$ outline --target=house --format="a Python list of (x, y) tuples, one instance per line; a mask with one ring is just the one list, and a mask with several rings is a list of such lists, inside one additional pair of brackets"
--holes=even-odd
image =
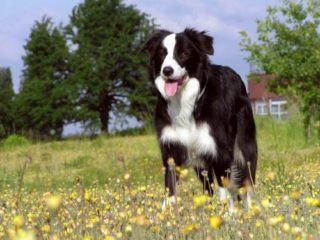
[(278, 119), (282, 119), (288, 117), (287, 104), (287, 98), (268, 91), (267, 85), (268, 81), (272, 78), (272, 75), (264, 74), (256, 74), (252, 75), (248, 81), (248, 89), (250, 101), (255, 115), (259, 115), (264, 116), (271, 115)]

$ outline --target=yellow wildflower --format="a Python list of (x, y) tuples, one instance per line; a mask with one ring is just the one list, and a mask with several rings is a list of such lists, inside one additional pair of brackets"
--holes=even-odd
[(186, 235), (193, 231), (197, 231), (195, 230), (199, 229), (199, 225), (197, 224), (190, 224), (186, 226), (182, 231), (183, 234)]
[(272, 181), (276, 179), (276, 173), (274, 172), (269, 172), (266, 177), (266, 179)]
[(50, 226), (47, 224), (43, 226), (42, 225), (41, 230), (45, 233), (49, 233), (50, 231)]
[(25, 231), (20, 229), (14, 237), (14, 240), (36, 240), (35, 234), (33, 232), (29, 231)]
[(269, 200), (270, 199), (265, 199), (261, 201), (261, 206), (262, 204), (263, 208), (267, 209), (271, 207), (272, 207), (272, 205)]
[(125, 229), (125, 232), (129, 233), (132, 232), (132, 226), (131, 225), (127, 225)]
[(111, 236), (107, 236), (103, 239), (106, 240), (115, 240), (115, 238)]
[(244, 187), (242, 187), (239, 189), (239, 193), (242, 197), (243, 196), (248, 192), (248, 188)]
[(284, 218), (282, 215), (278, 215), (280, 216), (274, 217), (269, 218), (269, 219), (268, 221), (271, 226), (275, 226), (280, 223), (283, 222)]
[(299, 199), (301, 194), (297, 191), (295, 191), (290, 194), (291, 199), (296, 200), (298, 200)]
[(261, 208), (259, 206), (255, 205), (251, 207), (252, 212), (256, 215), (259, 215), (261, 212)]
[(188, 169), (182, 169), (180, 172), (180, 176), (181, 178), (185, 178), (188, 174)]
[(32, 213), (28, 213), (27, 215), (28, 219), (28, 221), (30, 224), (33, 220), (34, 216)]
[(260, 220), (256, 220), (256, 223), (255, 224), (257, 228), (261, 227), (263, 224), (264, 223)]
[(201, 206), (205, 204), (207, 202), (208, 198), (208, 196), (206, 195), (200, 195), (198, 196), (194, 196), (193, 199), (193, 203), (196, 208)]
[(62, 200), (61, 196), (57, 195), (49, 195), (46, 199), (46, 203), (49, 209), (54, 211), (56, 210), (60, 207)]
[(307, 197), (305, 200), (307, 206), (314, 207), (320, 207), (320, 199), (313, 198), (311, 197)]
[(283, 231), (287, 233), (290, 231), (290, 225), (288, 223), (284, 223), (282, 226)]
[(221, 217), (219, 216), (215, 216), (211, 217), (209, 221), (210, 221), (210, 224), (211, 228), (216, 229), (217, 229), (222, 225), (223, 221)]
[(142, 215), (138, 215), (140, 216), (136, 216), (133, 220), (134, 224), (135, 222), (136, 224), (141, 226), (146, 225), (147, 222), (145, 217)]
[(85, 200), (89, 202), (91, 199), (91, 193), (89, 191), (85, 191), (85, 197), (84, 195)]
[(15, 228), (15, 229), (19, 229), (23, 226), (24, 222), (24, 220), (23, 216), (19, 215), (17, 216), (15, 216), (13, 220), (13, 224)]

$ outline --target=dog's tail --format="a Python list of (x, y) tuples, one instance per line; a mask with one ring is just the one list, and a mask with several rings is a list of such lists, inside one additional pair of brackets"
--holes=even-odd
[(242, 95), (239, 100), (239, 106), (236, 117), (237, 121), (237, 130), (234, 148), (234, 162), (231, 168), (232, 175), (231, 177), (236, 185), (241, 186), (245, 185), (249, 181), (251, 185), (255, 183), (257, 163), (257, 153), (256, 130), (252, 108), (245, 89), (244, 84), (242, 87)]

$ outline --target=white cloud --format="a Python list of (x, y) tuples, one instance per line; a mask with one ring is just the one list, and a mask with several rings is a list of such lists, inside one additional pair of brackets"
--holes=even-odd
[(258, 9), (254, 6), (243, 6), (236, 0), (229, 1), (217, 0), (198, 1), (190, 0), (177, 0), (173, 1), (169, 0), (165, 0), (149, 3), (152, 1), (142, 0), (126, 0), (127, 3), (135, 5), (143, 11), (148, 13), (156, 19), (156, 23), (160, 24), (162, 28), (163, 28), (175, 31), (180, 31), (187, 27), (194, 27), (200, 30), (206, 30), (216, 35), (228, 38), (239, 38), (239, 33), (243, 28), (239, 21), (231, 21), (236, 18), (246, 19), (253, 14), (257, 13)]

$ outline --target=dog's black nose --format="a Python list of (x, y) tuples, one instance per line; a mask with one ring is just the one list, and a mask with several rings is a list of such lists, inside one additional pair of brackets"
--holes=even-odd
[(172, 67), (168, 66), (166, 67), (164, 67), (163, 72), (163, 74), (167, 77), (171, 76), (173, 74), (173, 70), (174, 71)]

